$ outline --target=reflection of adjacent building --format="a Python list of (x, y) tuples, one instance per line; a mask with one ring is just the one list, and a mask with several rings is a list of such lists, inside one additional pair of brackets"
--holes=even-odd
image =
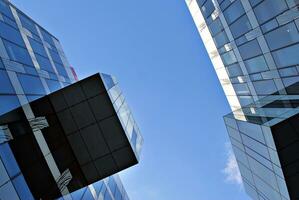
[(299, 147), (298, 113), (299, 77), (299, 58), (298, 54), (299, 32), (299, 22), (298, 1), (291, 0), (186, 0), (187, 4), (206, 48), (233, 112), (224, 117), (234, 151), (243, 180), (245, 189), (252, 199), (267, 200), (299, 199), (299, 167), (298, 163)]
[(22, 200), (39, 199), (82, 199), (125, 200), (129, 199), (119, 177), (116, 173), (138, 163), (141, 148), (143, 140), (137, 126), (115, 79), (109, 75), (103, 74), (96, 74), (79, 82), (73, 68), (69, 65), (58, 40), (6, 0), (0, 0), (0, 133), (0, 200), (7, 200), (18, 199)]

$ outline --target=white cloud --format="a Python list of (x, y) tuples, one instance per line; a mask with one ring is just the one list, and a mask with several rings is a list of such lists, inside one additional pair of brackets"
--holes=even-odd
[(229, 142), (227, 145), (226, 143), (227, 155), (227, 159), (225, 169), (224, 167), (223, 172), (226, 176), (226, 181), (230, 183), (236, 184), (242, 186), (242, 180), (241, 176), (236, 159), (231, 146)]

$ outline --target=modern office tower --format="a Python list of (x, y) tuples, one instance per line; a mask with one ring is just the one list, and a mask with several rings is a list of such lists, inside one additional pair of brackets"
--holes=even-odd
[(119, 177), (116, 173), (138, 163), (141, 147), (143, 140), (136, 124), (115, 78), (106, 74), (99, 73), (79, 81), (74, 70), (69, 64), (57, 39), (10, 3), (6, 0), (0, 0), (0, 158), (0, 200), (56, 199), (91, 200), (95, 199), (108, 200), (125, 200), (129, 199)]
[(225, 122), (241, 174), (246, 192), (255, 200), (276, 200), (299, 199), (299, 116), (298, 112), (299, 92), (299, 21), (298, 0), (186, 0), (189, 9), (223, 88), (226, 96), (233, 112), (224, 117)]

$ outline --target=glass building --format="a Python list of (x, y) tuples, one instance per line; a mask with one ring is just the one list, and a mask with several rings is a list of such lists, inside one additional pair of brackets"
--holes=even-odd
[(186, 0), (189, 9), (223, 88), (228, 101), (233, 112), (224, 117), (225, 122), (242, 177), (245, 190), (254, 200), (278, 200), (299, 199), (299, 119), (298, 115), (299, 97), (299, 21), (298, 0)]
[(79, 81), (74, 70), (70, 65), (67, 60), (58, 39), (44, 29), (7, 0), (0, 0), (0, 200), (7, 200), (54, 199), (93, 200), (129, 200), (128, 196), (119, 178), (116, 173), (138, 163), (143, 139), (115, 78), (106, 74), (96, 74), (85, 79)]

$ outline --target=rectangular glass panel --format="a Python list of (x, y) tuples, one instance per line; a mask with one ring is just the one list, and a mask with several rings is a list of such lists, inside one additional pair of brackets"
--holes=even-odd
[(260, 56), (244, 61), (244, 63), (249, 74), (254, 73), (260, 72), (268, 70), (268, 67), (266, 62), (264, 58), (264, 56)]
[(230, 25), (230, 29), (235, 39), (251, 30), (251, 25), (248, 19), (247, 15), (244, 15), (244, 16), (240, 18), (232, 24)]
[(255, 57), (256, 56), (262, 54), (261, 48), (260, 47), (256, 39), (254, 40), (253, 40), (242, 45), (238, 48), (242, 58), (245, 60), (249, 58)]
[(253, 9), (255, 10), (254, 11), (256, 16), (259, 23), (262, 24), (268, 20), (273, 18), (284, 11), (284, 10), (288, 9), (287, 5), (284, 0), (265, 0)]
[(228, 24), (230, 24), (240, 17), (242, 15), (245, 13), (244, 9), (240, 0), (236, 0), (238, 1), (233, 2), (223, 13), (225, 17)]

